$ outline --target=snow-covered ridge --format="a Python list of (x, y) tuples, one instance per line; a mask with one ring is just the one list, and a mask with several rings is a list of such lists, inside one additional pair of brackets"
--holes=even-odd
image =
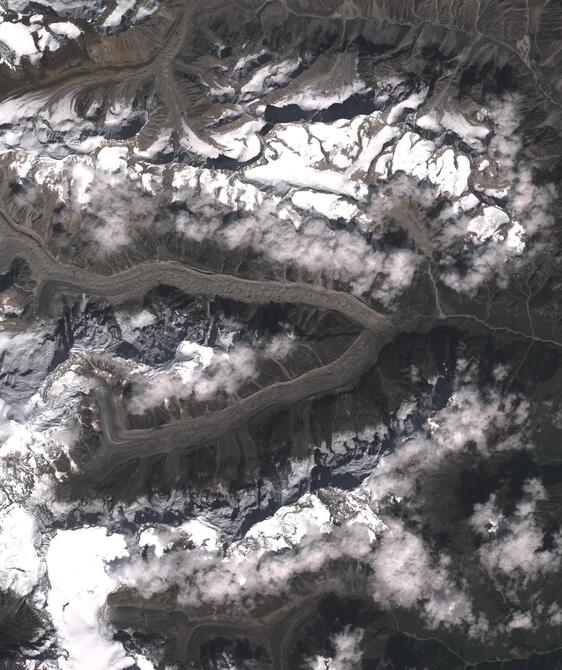
[[(150, 116), (150, 107), (136, 111), (132, 100), (121, 100), (94, 122), (94, 109), (84, 119), (78, 115), (71, 95), (47, 107), (37, 98), (12, 99), (0, 104), (0, 118), (6, 126), (0, 133), (4, 146), (3, 159), (16, 180), (27, 185), (32, 201), (45, 188), (71, 211), (87, 212), (91, 222), (82, 233), (97, 243), (100, 254), (124, 248), (142, 228), (153, 225), (146, 218), (146, 197), (152, 200), (165, 183), (172, 186), (159, 200), (167, 224), (179, 234), (197, 242), (211, 237), (229, 250), (248, 246), (276, 263), (290, 263), (312, 274), (320, 273), (348, 283), (358, 295), (369, 293), (378, 300), (389, 304), (408, 286), (421, 259), (411, 248), (377, 250), (364, 242), (364, 236), (376, 237), (386, 230), (390, 216), (398, 227), (405, 226), (417, 245), (425, 227), (430, 231), (420, 250), (426, 255), (431, 247), (441, 251), (441, 279), (459, 292), (473, 293), (494, 274), (503, 282), (506, 262), (522, 259), (530, 237), (550, 221), (549, 208), (555, 197), (554, 186), (534, 187), (528, 168), (518, 162), (517, 100), (493, 101), (479, 113), (479, 122), (450, 108), (439, 114), (425, 111), (429, 103), (427, 88), (421, 88), (385, 109), (331, 122), (298, 122), (278, 124), (263, 137), (264, 118), (247, 116), (210, 132), (208, 138), (199, 137), (187, 127), (180, 142), (189, 153), (213, 161), (221, 154), (241, 164), (235, 170), (177, 164), (170, 131), (163, 130), (152, 146), (140, 151), (132, 140), (110, 141), (112, 128), (134, 118), (142, 124)], [(446, 251), (462, 239), (472, 259), (467, 272), (460, 275)], [(402, 222), (396, 202), (405, 197), (416, 202), (421, 221)], [(438, 218), (423, 222), (423, 210), (444, 203)], [(330, 221), (354, 222), (355, 232), (335, 231)], [(166, 208), (171, 202), (185, 209), (171, 217)], [(452, 132), (464, 142), (460, 148), (448, 142)], [(225, 211), (237, 214), (226, 227), (222, 221)], [(153, 165), (152, 160), (167, 154), (167, 163)], [(96, 197), (110, 188), (111, 198)], [(58, 130), (57, 141), (53, 143), (51, 128)], [(128, 217), (116, 216), (115, 211), (128, 211)], [(361, 277), (352, 271), (361, 266)], [(361, 263), (349, 262), (354, 255)]]
[(32, 63), (36, 64), (45, 52), (53, 52), (60, 48), (67, 39), (77, 39), (83, 31), (72, 21), (49, 21), (41, 14), (35, 13), (24, 22), (20, 20), (14, 20), (8, 15), (3, 14), (0, 6), (0, 64), (5, 64), (12, 68), (18, 66), (26, 58)]
[[(138, 591), (144, 621), (150, 620), (141, 598), (164, 595), (194, 617), (251, 615), (275, 599), (289, 606), (309, 590), (363, 584), (365, 598), (391, 613), (405, 612), (427, 629), (490, 642), (499, 633), (532, 632), (546, 619), (555, 627), (562, 622), (559, 604), (532, 602), (525, 596), (562, 566), (562, 534), (543, 528), (543, 509), (554, 503), (538, 475), (527, 478), (508, 508), (503, 485), (463, 514), (458, 524), (475, 543), (465, 554), (427, 530), (435, 515), (430, 483), (465, 463), (491, 465), (516, 452), (532, 459), (530, 405), (515, 393), (505, 367), (488, 386), (462, 359), (447, 379), (445, 397), (434, 403), (438, 381), (424, 378), (429, 355), (415, 368), (385, 380), (386, 350), (375, 370), (389, 406), (403, 405), (383, 426), (361, 390), (337, 395), (326, 412), (305, 406), (273, 426), (270, 452), (262, 453), (261, 418), (232, 435), (232, 452), (217, 450), (217, 474), (241, 463), (227, 488), (210, 473), (212, 484), (152, 496), (141, 463), (130, 481), (147, 495), (123, 504), (94, 499), (66, 501), (84, 479), (90, 492), (88, 465), (105, 438), (95, 397), (98, 382), (117, 392), (120, 414), (141, 425), (141, 413), (157, 407), (180, 413), (192, 402), (229, 401), (258, 377), (262, 357), (275, 360), (282, 371), (294, 346), (293, 337), (230, 339), (229, 324), (210, 324), (183, 303), (152, 296), (120, 307), (83, 301), (65, 308), (65, 321), (45, 323), (33, 317), (34, 293), (16, 280), (0, 298), (0, 546), (0, 590), (10, 590), (56, 626), (45, 667), (31, 655), (24, 661), (29, 670), (161, 670), (164, 662), (147, 647), (143, 656), (108, 624), (107, 595), (122, 587)], [(456, 95), (455, 75), (390, 77), (391, 60), (366, 69), (358, 43), (340, 55), (332, 45), (317, 59), (291, 42), (286, 52), (213, 42), (201, 34), (209, 53), (201, 54), (199, 41), (178, 32), (162, 51), (164, 58), (140, 67), (147, 87), (134, 93), (136, 76), (108, 87), (64, 76), (74, 89), (57, 98), (34, 92), (0, 101), (0, 166), (4, 179), (6, 213), (33, 232), (57, 261), (109, 272), (152, 257), (205, 263), (209, 239), (226, 259), (222, 270), (334, 288), (392, 315), (407, 310), (417, 318), (418, 279), (429, 267), (437, 295), (441, 282), (465, 296), (506, 286), (535, 254), (558, 194), (555, 186), (535, 183), (519, 131), (521, 101), (511, 94), (472, 100)], [(52, 0), (49, 7), (26, 0), (4, 0), (0, 14), (0, 67), (15, 81), (42, 62), (60, 63), (63, 49), (75, 55), (95, 44), (120, 50), (121, 37), (100, 40), (154, 14), (158, 0)], [(303, 668), (352, 670), (372, 641), (360, 624), (325, 634), (326, 647), (302, 659)], [(480, 613), (479, 578), (501, 585), (510, 614)], [(191, 96), (209, 96), (193, 105), (182, 86), (196, 73)], [(166, 485), (177, 464), (166, 455)], [(520, 366), (526, 366), (540, 345), (532, 344)], [(100, 322), (89, 321), (88, 306), (101, 312)], [(259, 15), (266, 21), (273, 6), (266, 3)], [(149, 77), (166, 69), (152, 90)], [(459, 566), (458, 555), (472, 560), (470, 567)], [(444, 296), (438, 312), (455, 304)], [(347, 28), (348, 6), (338, 19)], [(214, 309), (201, 299), (207, 318)], [(398, 69), (410, 65), (399, 55)]]
[(65, 39), (75, 40), (83, 33), (78, 24), (86, 22), (95, 29), (105, 31), (112, 31), (141, 22), (156, 12), (159, 5), (158, 0), (92, 0), (88, 3), (84, 0), (47, 0), (35, 2), (28, 0), (4, 0), (0, 9), (0, 43), (10, 52), (3, 61), (13, 67), (18, 65), (23, 57), (29, 58), (31, 62), (36, 62), (47, 49), (52, 52), (59, 48)]
[[(155, 12), (158, 7), (158, 0), (95, 0), (89, 3), (82, 0), (55, 0), (43, 3), (26, 0), (6, 0), (0, 8), (0, 63), (13, 68), (20, 66), (25, 60), (36, 66), (44, 54), (55, 52), (68, 40), (77, 40), (83, 33), (80, 23), (87, 21), (93, 26), (101, 30), (116, 30), (126, 22), (130, 25), (143, 20)], [(40, 11), (44, 7), (44, 14)]]

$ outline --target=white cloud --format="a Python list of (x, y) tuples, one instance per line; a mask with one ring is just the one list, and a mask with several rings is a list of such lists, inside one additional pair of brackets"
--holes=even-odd
[[(374, 499), (383, 502), (387, 496), (400, 500), (407, 500), (414, 492), (416, 478), (437, 468), (442, 461), (460, 452), (472, 449), (486, 456), (496, 451), (524, 446), (518, 433), (510, 437), (507, 431), (522, 427), (527, 419), (527, 407), (517, 396), (503, 397), (493, 390), (482, 392), (472, 385), (460, 382), (445, 409), (433, 415), (428, 422), (427, 433), (418, 432), (414, 436), (403, 439), (392, 452), (383, 457), (379, 465), (366, 482)], [(504, 437), (497, 443), (490, 442), (490, 435), (496, 432)]]
[(544, 534), (537, 521), (536, 515), (538, 502), (546, 499), (546, 491), (538, 479), (530, 479), (525, 484), (523, 498), (518, 504), (513, 514), (508, 517), (502, 517), (496, 507), (496, 499), (493, 495), (488, 502), (481, 505), (476, 505), (472, 523), (473, 527), (484, 537), (484, 542), (478, 550), (479, 557), (482, 564), (491, 575), (501, 573), (509, 579), (526, 581), (541, 574), (559, 571), (562, 557), (562, 548), (559, 537), (555, 537), (555, 545), (553, 549), (543, 550)]
[[(378, 603), (417, 610), (430, 627), (463, 626), (469, 635), (485, 635), (489, 627), (486, 619), (474, 611), (461, 575), (448, 555), (425, 542), (416, 527), (406, 525), (390, 512), (386, 501), (398, 499), (404, 509), (424, 502), (412, 497), (417, 478), (438, 468), (446, 458), (461, 452), (475, 452), (484, 457), (501, 450), (525, 446), (519, 434), (527, 419), (528, 407), (515, 396), (503, 398), (494, 392), (481, 390), (471, 380), (471, 373), (466, 363), (460, 360), (457, 386), (449, 404), (432, 416), (421, 430), (398, 442), (393, 452), (384, 457), (363, 484), (353, 491), (324, 489), (317, 494), (306, 493), (295, 503), (282, 507), (271, 517), (254, 525), (245, 535), (222, 550), (217, 542), (207, 549), (159, 551), (161, 558), (144, 560), (134, 555), (120, 565), (115, 575), (122, 583), (136, 587), (148, 597), (173, 583), (178, 583), (180, 602), (194, 606), (216, 605), (236, 611), (268, 593), (283, 593), (296, 575), (307, 572), (329, 579), (322, 571), (329, 561), (354, 559), (371, 567), (370, 590)], [(487, 531), (491, 510), (487, 508), (475, 512), (474, 522)], [(398, 420), (405, 424), (416, 404), (407, 403)]]
[(318, 573), (327, 561), (347, 556), (361, 560), (368, 560), (372, 540), (385, 525), (372, 513), (365, 513), (369, 508), (364, 494), (354, 501), (346, 501), (344, 492), (329, 490), (320, 498), (313, 494), (305, 494), (297, 503), (280, 509), (269, 519), (256, 525), (241, 539), (231, 544), (225, 552), (198, 550), (168, 552), (159, 559), (146, 562), (137, 556), (122, 563), (116, 570), (115, 576), (123, 583), (134, 586), (146, 595), (154, 594), (173, 583), (178, 583), (180, 588), (179, 601), (189, 605), (220, 604), (225, 608), (237, 610), (248, 597), (253, 598), (269, 593), (278, 593), (285, 589), (291, 578), (300, 573), (307, 572)]
[(171, 550), (180, 543), (187, 541), (195, 546), (211, 551), (218, 552), (221, 545), (221, 533), (217, 528), (198, 519), (192, 519), (176, 527), (172, 527), (164, 525), (152, 526), (147, 527), (140, 533), (138, 541), (139, 547), (152, 546), (156, 557), (160, 557), (167, 551)]
[(279, 334), (255, 347), (242, 343), (228, 345), (223, 349), (215, 349), (187, 341), (182, 342), (178, 345), (174, 363), (163, 369), (153, 369), (146, 365), (140, 366), (129, 377), (132, 387), (132, 394), (128, 402), (128, 408), (133, 413), (141, 414), (147, 409), (156, 407), (172, 399), (191, 399), (195, 401), (206, 401), (220, 394), (234, 395), (247, 380), (254, 378), (259, 374), (259, 362), (261, 357), (283, 359), (291, 353), (294, 347), (294, 341), (290, 335)]
[(353, 628), (347, 625), (344, 630), (336, 634), (331, 637), (331, 644), (334, 649), (333, 655), (328, 657), (322, 656), (318, 656), (313, 659), (308, 659), (307, 669), (311, 670), (357, 670), (360, 666), (362, 654), (360, 648), (360, 644), (364, 634), (364, 630), (360, 628)]
[(505, 205), (483, 206), (476, 216), (466, 214), (459, 216), (457, 204), (445, 209), (439, 217), (447, 223), (439, 232), (438, 240), (446, 251), (455, 240), (464, 240), (465, 268), (461, 271), (455, 268), (456, 253), (450, 256), (445, 255), (441, 275), (442, 280), (450, 287), (461, 293), (474, 294), (484, 282), (494, 279), (502, 289), (509, 281), (509, 270), (532, 260), (540, 244), (532, 236), (553, 224), (553, 209), (558, 189), (552, 184), (540, 185), (534, 184), (531, 169), (523, 153), (523, 144), (519, 129), (521, 100), (516, 96), (506, 96), (499, 98), (490, 98), (486, 115), (492, 126), (487, 153), (483, 155), (472, 175), (472, 179), (476, 192), (492, 195), (505, 199)]
[(216, 220), (205, 223), (197, 216), (179, 216), (176, 222), (179, 231), (188, 238), (199, 240), (209, 236), (231, 249), (250, 247), (270, 260), (286, 266), (296, 267), (314, 275), (324, 275), (328, 281), (342, 281), (350, 284), (352, 291), (358, 295), (370, 294), (384, 302), (389, 302), (411, 283), (418, 261), (417, 255), (408, 249), (381, 251), (375, 250), (360, 234), (331, 228), (319, 219), (310, 219), (300, 223), (298, 231), (291, 221), (282, 218), (265, 206), (256, 216), (248, 214), (223, 226)]
[(530, 630), (534, 627), (531, 614), (528, 612), (523, 612), (517, 611), (512, 614), (510, 621), (506, 625), (506, 630), (510, 631), (515, 629), (519, 629)]
[(387, 520), (387, 528), (370, 562), (375, 573), (372, 579), (373, 594), (377, 602), (384, 605), (389, 602), (396, 606), (410, 609), (421, 604), (427, 623), (433, 627), (441, 625), (448, 626), (474, 622), (471, 604), (468, 598), (452, 579), (448, 570), (451, 560), (445, 555), (432, 555), (428, 548), (417, 534), (407, 529), (400, 520)]

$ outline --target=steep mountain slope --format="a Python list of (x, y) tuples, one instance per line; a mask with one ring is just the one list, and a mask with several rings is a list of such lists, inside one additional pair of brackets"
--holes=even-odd
[(18, 670), (102, 670), (241, 669), (558, 668), (560, 661), (562, 607), (560, 434), (562, 430), (560, 204), (562, 97), (559, 41), (562, 19), (558, 3), (508, 2), (241, 0), (139, 0), (28, 2), (0, 1), (0, 566), (0, 667)]

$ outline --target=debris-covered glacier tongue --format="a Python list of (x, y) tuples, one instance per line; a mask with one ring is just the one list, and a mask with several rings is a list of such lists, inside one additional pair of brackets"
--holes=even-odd
[(562, 617), (559, 454), (562, 425), (559, 214), (561, 123), (559, 13), (552, 4), (531, 8), (523, 3), (377, 2), (212, 0), (204, 8), (192, 0), (4, 1), (0, 9), (0, 670), (316, 670), (559, 667)]

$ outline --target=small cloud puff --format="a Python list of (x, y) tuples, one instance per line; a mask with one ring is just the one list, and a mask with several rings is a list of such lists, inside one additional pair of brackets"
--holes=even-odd
[(562, 557), (562, 547), (560, 535), (555, 536), (552, 549), (544, 549), (545, 536), (537, 521), (537, 508), (539, 502), (546, 500), (547, 496), (545, 489), (538, 479), (530, 479), (524, 484), (523, 497), (512, 514), (505, 518), (496, 507), (496, 496), (492, 495), (486, 503), (475, 505), (474, 514), (471, 520), (473, 528), (485, 539), (478, 551), (479, 558), (483, 566), (492, 576), (500, 574), (515, 582), (525, 582), (542, 574), (559, 571)]
[(323, 656), (319, 656), (307, 660), (307, 670), (359, 670), (362, 656), (360, 646), (364, 633), (364, 629), (347, 626), (342, 631), (333, 635), (330, 640), (330, 645), (334, 650), (332, 655), (327, 657)]

